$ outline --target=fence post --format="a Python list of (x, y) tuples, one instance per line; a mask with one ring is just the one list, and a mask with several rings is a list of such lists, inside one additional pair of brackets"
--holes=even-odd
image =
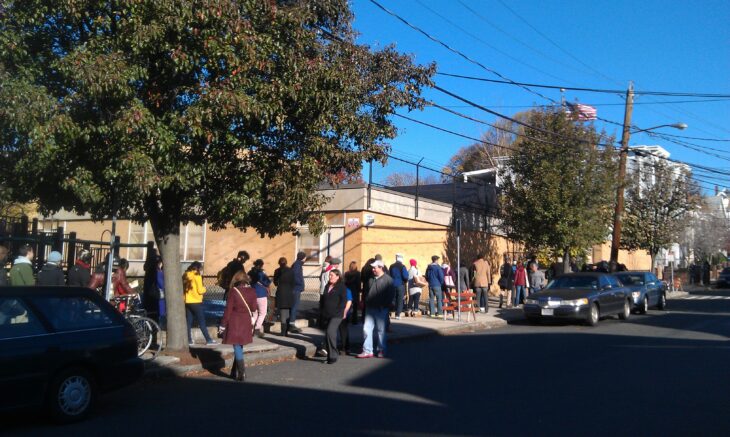
[(69, 236), (69, 240), (67, 248), (67, 259), (66, 261), (67, 269), (69, 269), (75, 264), (76, 256), (77, 232), (70, 232)]
[(60, 226), (56, 229), (54, 241), (52, 245), (53, 250), (60, 252), (58, 253), (63, 253), (63, 246), (64, 230), (64, 226)]
[(119, 258), (120, 248), (120, 236), (116, 235), (114, 241), (114, 245), (113, 252), (116, 257)]

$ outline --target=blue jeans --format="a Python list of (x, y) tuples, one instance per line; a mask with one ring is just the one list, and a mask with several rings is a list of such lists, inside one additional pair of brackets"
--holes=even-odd
[(396, 317), (400, 316), (400, 314), (403, 310), (404, 303), (405, 285), (401, 285), (396, 287)]
[(293, 326), (296, 321), (297, 312), (299, 304), (300, 304), (301, 294), (303, 290), (294, 290), (293, 293), (294, 301), (290, 311), (289, 316), (288, 322)]
[[(431, 315), (438, 314), (442, 314), (443, 296), (442, 289), (439, 287), (429, 287), (429, 301), (430, 313)], [(436, 307), (434, 306), (434, 298), (436, 298)], [(438, 311), (436, 312), (437, 307)]]
[(514, 304), (515, 306), (519, 305), (521, 298), (525, 294), (526, 290), (524, 285), (516, 285), (515, 288)]
[(378, 336), (379, 351), (385, 354), (386, 348), (386, 323), (388, 316), (388, 308), (380, 308), (368, 307), (364, 318), (363, 333), (364, 340), (363, 345), (363, 353), (372, 354), (374, 353), (373, 340), (373, 335), (374, 333)]
[(201, 303), (195, 303), (193, 304), (185, 304), (187, 318), (188, 338), (189, 343), (192, 343), (192, 333), (193, 318), (194, 316), (197, 320), (200, 328), (207, 343), (212, 341), (207, 329), (204, 311)]
[(243, 349), (243, 345), (238, 344), (234, 344), (233, 347), (235, 360), (239, 361), (243, 361), (243, 353), (244, 353)]

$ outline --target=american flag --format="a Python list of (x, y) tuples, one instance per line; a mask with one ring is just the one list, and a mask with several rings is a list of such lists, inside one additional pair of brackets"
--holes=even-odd
[(568, 115), (573, 115), (577, 120), (581, 121), (585, 121), (596, 120), (597, 114), (597, 109), (591, 106), (578, 103), (570, 103), (566, 102), (566, 110), (565, 110)]

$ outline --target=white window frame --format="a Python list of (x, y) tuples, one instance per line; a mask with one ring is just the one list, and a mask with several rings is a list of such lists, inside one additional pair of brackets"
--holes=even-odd
[[(207, 238), (207, 221), (201, 226), (202, 230), (202, 259), (187, 259), (188, 243), (188, 234), (190, 223), (185, 225), (180, 235), (183, 249), (180, 255), (180, 262), (186, 262), (197, 261), (204, 262), (205, 258)], [(148, 241), (154, 241), (153, 234), (149, 222), (145, 222), (142, 226), (144, 230), (144, 244)], [(130, 255), (131, 251), (140, 248), (127, 248), (127, 261), (141, 262), (146, 260), (147, 254), (147, 247), (141, 249), (143, 255), (142, 259), (133, 259)], [(127, 242), (131, 242), (131, 237), (133, 226), (138, 225), (131, 221), (128, 230)], [(155, 243), (155, 248), (157, 247)]]
[(296, 240), (296, 251), (298, 252), (302, 250), (301, 241), (301, 235), (304, 231), (314, 238), (318, 238), (317, 257), (317, 261), (305, 261), (304, 264), (307, 265), (322, 265), (322, 238), (323, 234), (318, 237), (314, 237), (309, 231), (308, 226), (303, 226), (298, 228), (298, 234)]

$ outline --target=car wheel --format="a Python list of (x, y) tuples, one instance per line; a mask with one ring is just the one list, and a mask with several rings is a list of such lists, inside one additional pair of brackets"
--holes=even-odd
[[(619, 314), (619, 319), (624, 320), (628, 319), (631, 313), (631, 303), (627, 298), (624, 303), (623, 311)], [(645, 297), (645, 301), (646, 303), (646, 299)]]
[(660, 295), (659, 302), (657, 306), (658, 309), (661, 310), (665, 310), (667, 305), (667, 302), (665, 293), (661, 293)]
[(84, 419), (88, 414), (96, 398), (96, 387), (94, 381), (89, 372), (81, 368), (71, 368), (63, 371), (56, 375), (50, 386), (47, 400), (49, 411), (54, 419), (59, 422), (66, 423), (78, 421)]
[(640, 308), (639, 313), (642, 314), (646, 314), (648, 311), (649, 305), (648, 296), (645, 295)]
[(586, 321), (589, 326), (595, 326), (598, 322), (600, 317), (600, 313), (599, 309), (598, 304), (594, 303), (591, 306), (588, 316)]

